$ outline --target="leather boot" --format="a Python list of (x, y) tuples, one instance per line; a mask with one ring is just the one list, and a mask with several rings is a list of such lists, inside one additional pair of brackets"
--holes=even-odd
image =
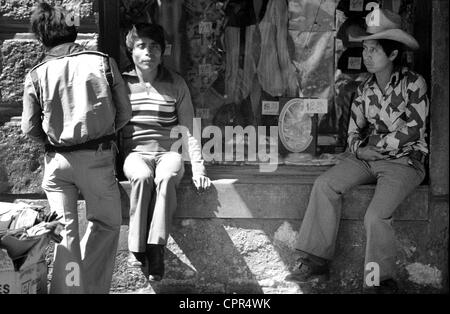
[(147, 244), (146, 249), (146, 254), (148, 262), (149, 277), (149, 281), (161, 281), (164, 275), (165, 266), (164, 263), (164, 255), (165, 245), (155, 244)]

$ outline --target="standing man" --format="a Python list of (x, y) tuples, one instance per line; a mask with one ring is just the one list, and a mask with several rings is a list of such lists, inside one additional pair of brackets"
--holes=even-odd
[(187, 150), (192, 165), (193, 183), (200, 192), (210, 187), (210, 181), (206, 174), (199, 144), (193, 135), (193, 123), (194, 111), (188, 87), (183, 78), (163, 65), (162, 58), (165, 48), (164, 30), (160, 25), (143, 23), (134, 26), (127, 34), (126, 44), (134, 65), (132, 70), (123, 74), (128, 86), (132, 107), (133, 116), (129, 123), (123, 130), (123, 147), (126, 157), (123, 168), (125, 175), (131, 183), (130, 204), (130, 220), (128, 244), (130, 252), (128, 262), (130, 267), (148, 267), (150, 281), (161, 281), (164, 275), (164, 251), (169, 235), (172, 218), (177, 206), (176, 188), (184, 174), (184, 162), (182, 156), (172, 148), (177, 140), (170, 133), (180, 128), (183, 135), (183, 148)]
[(299, 233), (296, 249), (302, 254), (301, 263), (298, 269), (285, 280), (305, 282), (318, 277), (327, 278), (329, 274), (329, 263), (334, 255), (336, 238), (341, 215), (341, 199), (343, 194), (357, 185), (376, 183), (375, 193), (365, 214), (364, 221), (366, 232), (366, 240), (365, 265), (372, 262), (378, 263), (380, 272), (380, 285), (376, 291), (387, 289), (396, 290), (397, 286), (395, 279), (395, 260), (396, 246), (394, 230), (392, 226), (392, 216), (398, 206), (423, 180), (425, 175), (424, 160), (428, 152), (426, 140), (426, 124), (429, 107), (426, 83), (422, 76), (401, 66), (400, 60), (404, 45), (415, 50), (420, 46), (415, 39), (400, 28), (401, 20), (400, 16), (389, 11), (375, 8), (366, 18), (367, 30), (364, 34), (353, 34), (354, 39), (363, 42), (363, 62), (372, 76), (358, 87), (358, 94), (352, 105), (348, 137), (349, 153), (341, 162), (317, 178), (313, 186), (308, 206)]
[[(125, 84), (114, 60), (99, 52), (85, 50), (79, 45), (74, 43), (78, 33), (75, 26), (68, 26), (65, 21), (65, 13), (61, 7), (52, 7), (45, 3), (39, 3), (33, 13), (31, 19), (32, 31), (46, 49), (46, 58), (28, 73), (25, 80), (23, 102), (22, 131), (33, 139), (45, 144), (45, 168), (42, 186), (46, 193), (51, 209), (58, 212), (63, 218), (65, 225), (62, 242), (55, 248), (52, 278), (50, 293), (109, 293), (121, 223), (121, 204), (117, 180), (115, 176), (115, 133), (125, 125), (131, 117), (131, 106), (128, 98)], [(86, 202), (86, 215), (89, 222), (86, 233), (80, 243), (78, 220), (77, 202), (80, 191)]]

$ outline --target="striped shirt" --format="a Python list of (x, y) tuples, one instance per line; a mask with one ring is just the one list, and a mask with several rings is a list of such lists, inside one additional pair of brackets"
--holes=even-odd
[(349, 150), (354, 153), (361, 146), (369, 145), (379, 147), (391, 158), (399, 158), (407, 155), (414, 151), (420, 151), (427, 155), (428, 151), (426, 140), (426, 125), (429, 109), (429, 103), (427, 95), (427, 85), (422, 76), (405, 68), (400, 71), (394, 71), (383, 93), (376, 82), (375, 74), (357, 88), (357, 96), (353, 102), (348, 133), (348, 140)]
[(205, 175), (205, 171), (201, 154), (201, 149), (197, 140), (192, 136), (193, 132), (193, 123), (194, 111), (189, 90), (183, 78), (174, 72), (160, 65), (157, 76), (152, 84), (140, 82), (135, 70), (123, 74), (124, 79), (127, 83), (130, 100), (132, 108), (132, 117), (130, 121), (124, 128), (122, 132), (123, 143), (125, 154), (132, 152), (164, 152), (172, 150), (172, 146), (178, 139), (170, 136), (173, 129), (181, 125), (186, 127), (190, 132), (186, 143), (183, 142), (183, 148), (189, 150), (185, 156), (189, 156), (192, 166), (193, 173)]
[(169, 96), (165, 97), (149, 86), (147, 91), (134, 93), (130, 95), (130, 99), (132, 106), (133, 116), (131, 122), (132, 124), (141, 125), (139, 124), (158, 126), (170, 126), (177, 125), (178, 121), (176, 111), (176, 100)]

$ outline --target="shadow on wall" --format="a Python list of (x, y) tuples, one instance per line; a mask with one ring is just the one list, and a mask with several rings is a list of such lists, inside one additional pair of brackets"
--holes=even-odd
[[(206, 284), (210, 285), (204, 288), (211, 292), (224, 293), (242, 292), (251, 293), (263, 293), (262, 289), (254, 272), (246, 259), (247, 254), (246, 247), (241, 247), (242, 239), (237, 240), (235, 236), (245, 237), (245, 231), (236, 234), (237, 230), (228, 224), (225, 219), (176, 219), (177, 225), (171, 234), (173, 242), (170, 246), (173, 250), (167, 260), (169, 272), (168, 276), (180, 280), (191, 277), (201, 289)], [(217, 208), (221, 206), (216, 189), (213, 184), (208, 191), (198, 197), (206, 196), (215, 200), (215, 206), (209, 206), (210, 216), (214, 216), (217, 212)], [(155, 284), (154, 289), (158, 293), (158, 288)], [(192, 183), (189, 188), (195, 189)], [(250, 247), (252, 243), (247, 243)]]
[[(245, 254), (233, 238), (233, 230), (229, 228), (224, 220), (220, 219), (176, 219), (172, 230), (170, 247), (172, 251), (167, 255), (168, 277), (178, 280), (190, 279), (196, 286), (195, 290), (222, 293), (244, 292), (251, 293), (259, 293), (263, 292), (254, 273), (245, 258)], [(217, 215), (217, 209), (221, 206), (216, 189), (213, 184), (208, 191), (198, 195), (199, 199), (207, 200), (209, 217)], [(182, 188), (192, 189), (191, 193), (196, 195), (195, 187), (191, 183)], [(163, 291), (155, 283), (152, 287), (156, 293)]]
[[(184, 219), (176, 218), (173, 222), (172, 231), (167, 245), (165, 261), (166, 271), (164, 280), (158, 283), (152, 283), (148, 286), (156, 293), (199, 293), (203, 292), (214, 293), (230, 293), (235, 291), (253, 293), (259, 293), (263, 292), (254, 273), (249, 267), (242, 251), (236, 245), (236, 240), (231, 238), (229, 229), (222, 219)], [(148, 270), (131, 271), (129, 270), (119, 271), (115, 277), (116, 281), (120, 278), (125, 281), (124, 285), (135, 288), (143, 287), (144, 276), (148, 277)], [(214, 216), (214, 210), (220, 206), (217, 195), (217, 191), (212, 185), (210, 190), (198, 197), (214, 198), (216, 206), (209, 206), (210, 218)], [(179, 193), (186, 189), (192, 189), (191, 193), (196, 193), (193, 185), (183, 184)], [(123, 210), (123, 224), (128, 224), (129, 214)], [(122, 200), (122, 205), (127, 205), (128, 200)], [(122, 193), (122, 198), (127, 195)]]

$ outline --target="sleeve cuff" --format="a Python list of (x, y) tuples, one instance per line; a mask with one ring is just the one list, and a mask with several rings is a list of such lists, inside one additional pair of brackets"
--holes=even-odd
[(203, 161), (197, 161), (195, 162), (191, 162), (192, 170), (193, 177), (194, 176), (206, 176), (206, 169), (203, 163)]

